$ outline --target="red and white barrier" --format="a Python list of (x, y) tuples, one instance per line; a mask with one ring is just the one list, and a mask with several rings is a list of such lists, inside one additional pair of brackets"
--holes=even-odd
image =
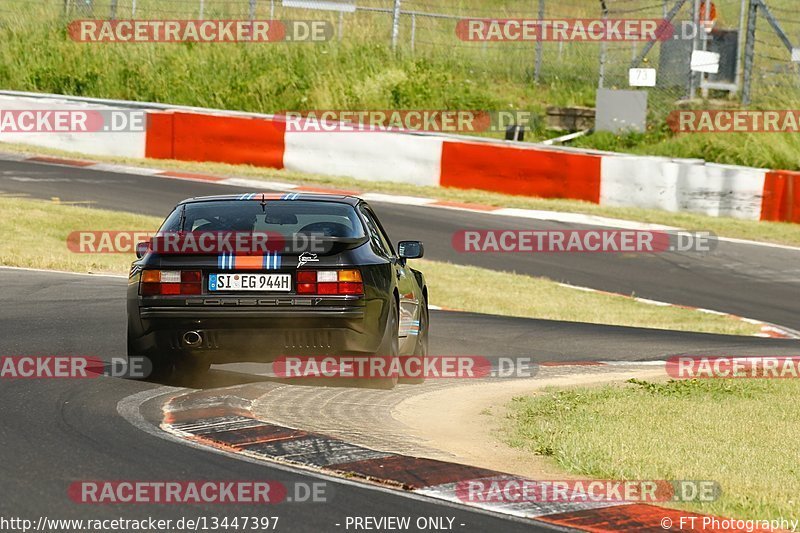
[(363, 132), (357, 133), (335, 132), (286, 132), (285, 137), (285, 151), (283, 157), (283, 165), (285, 169), (309, 173), (344, 176), (373, 181), (391, 181), (432, 186), (439, 185), (441, 168), (442, 138), (433, 136), (411, 135), (387, 132)]
[(684, 211), (704, 214), (710, 216), (759, 220), (761, 215), (761, 200), (764, 189), (766, 170), (711, 164), (700, 161), (671, 159), (641, 156), (608, 155), (602, 157), (600, 204), (614, 206), (632, 206), (676, 212)]
[[(85, 133), (75, 131), (63, 132), (40, 131), (22, 132), (11, 132), (0, 128), (0, 142), (24, 144), (96, 155), (105, 155), (135, 158), (145, 157), (145, 132), (129, 132), (125, 131)], [(0, 111), (91, 111), (124, 110), (124, 106), (103, 105), (52, 98), (24, 98), (0, 95)]]
[(78, 134), (38, 133), (0, 133), (0, 141), (23, 143), (89, 154), (242, 164), (361, 179), (482, 190), (517, 195), (581, 200), (602, 205), (636, 207), (746, 219), (800, 222), (800, 173), (713, 164), (700, 160), (685, 160), (546, 147), (539, 145), (426, 134), (408, 134), (389, 132), (289, 132), (282, 117), (161, 105), (21, 94), (0, 98), (0, 109), (124, 108), (129, 107), (147, 108), (147, 126), (144, 132)]

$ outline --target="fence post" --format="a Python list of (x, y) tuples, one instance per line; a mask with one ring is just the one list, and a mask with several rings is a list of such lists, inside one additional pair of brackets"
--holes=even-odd
[(249, 3), (249, 17), (250, 21), (254, 21), (256, 17), (256, 1), (258, 0), (250, 0)]
[(415, 51), (416, 26), (416, 13), (412, 13), (411, 16), (411, 49), (412, 55)]
[(203, 0), (199, 0), (199, 20), (203, 20), (204, 18), (204, 13), (205, 1)]
[(392, 41), (391, 39), (392, 50), (395, 51), (396, 50), (399, 34), (399, 28), (401, 12), (401, 0), (394, 0), (393, 18), (392, 29)]
[[(605, 74), (605, 69), (607, 58), (607, 42), (605, 39), (601, 42), (600, 51), (599, 68), (598, 89), (604, 88)], [(602, 12), (602, 18), (605, 26), (608, 19), (609, 11), (605, 0), (600, 0)]]
[[(706, 28), (705, 24), (711, 20), (711, 2), (707, 2), (702, 5), (703, 13), (701, 13), (703, 23), (699, 24), (698, 31), (702, 32), (702, 51), (708, 51), (709, 41), (711, 38), (711, 30)], [(708, 76), (706, 73), (699, 73), (699, 84), (701, 91), (702, 98), (708, 98), (709, 90), (704, 86)]]
[(749, 105), (751, 101), (751, 94), (752, 74), (754, 63), (755, 44), (757, 23), (758, 9), (759, 5), (757, 0), (750, 0), (748, 18), (747, 35), (745, 48), (744, 69), (744, 81), (743, 86), (742, 101), (744, 105)]
[[(700, 34), (700, 17), (701, 0), (693, 0), (692, 15), (692, 22), (694, 30), (694, 36), (692, 40), (692, 56), (698, 49), (698, 37)], [(693, 100), (696, 98), (697, 79), (698, 73), (690, 69), (689, 76), (687, 94), (688, 99)]]
[[(543, 41), (541, 38), (537, 40), (536, 47), (536, 55), (534, 75), (534, 82), (538, 84), (540, 78), (543, 55)], [(538, 7), (538, 19), (540, 22), (544, 19), (545, 13), (545, 0), (539, 0)]]
[(117, 9), (118, 0), (112, 0), (110, 6), (110, 20), (114, 20), (116, 19)]
[(743, 52), (745, 40), (746, 28), (745, 26), (748, 0), (741, 0), (738, 32), (737, 48), (736, 71), (736, 77), (737, 91), (741, 94), (743, 79)]

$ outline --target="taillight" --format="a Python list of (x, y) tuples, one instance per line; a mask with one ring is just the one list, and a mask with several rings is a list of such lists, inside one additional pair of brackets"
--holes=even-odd
[(142, 274), (140, 288), (140, 292), (142, 296), (163, 295), (199, 295), (202, 291), (202, 275), (200, 271), (175, 271), (153, 270), (144, 270)]
[(352, 270), (323, 271), (304, 270), (297, 273), (297, 294), (304, 294), (329, 295), (360, 295), (364, 293), (362, 278), (359, 270)]

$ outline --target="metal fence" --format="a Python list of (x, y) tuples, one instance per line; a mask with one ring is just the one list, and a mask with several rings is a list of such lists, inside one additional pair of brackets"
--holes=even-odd
[(777, 2), (773, 0), (751, 0), (749, 6), (748, 39), (744, 51), (744, 103), (754, 102), (766, 107), (780, 101), (784, 106), (787, 101), (800, 103), (800, 36), (800, 13), (797, 9), (796, 2)]
[[(800, 44), (800, 15), (795, 7), (797, 0), (596, 0), (23, 0), (23, 4), (57, 4), (69, 18), (262, 19), (321, 19), (333, 22), (335, 41), (359, 41), (394, 48), (398, 55), (435, 56), (440, 60), (450, 60), (454, 68), (477, 69), (517, 83), (550, 85), (576, 95), (573, 100), (592, 99), (595, 87), (630, 89), (629, 72), (632, 67), (650, 67), (657, 70), (657, 86), (648, 89), (652, 113), (662, 115), (675, 107), (679, 101), (700, 96), (737, 101), (744, 95), (745, 102), (762, 105), (799, 94), (800, 78), (797, 63), (792, 61), (792, 49)], [(535, 41), (509, 42), (470, 42), (459, 38), (455, 29), (463, 19), (518, 19), (668, 19), (683, 38), (650, 43), (638, 41), (613, 42)], [(721, 51), (721, 71), (717, 74), (691, 73), (690, 62), (693, 51)], [(713, 31), (707, 37), (701, 28), (713, 17)], [(16, 0), (5, 0), (7, 10)], [(800, 62), (800, 51), (796, 50), (794, 59)]]

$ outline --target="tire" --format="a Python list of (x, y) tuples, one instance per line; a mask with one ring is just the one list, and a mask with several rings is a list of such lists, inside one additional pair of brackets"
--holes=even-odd
[[(393, 359), (398, 358), (399, 348), (399, 322), (397, 305), (391, 300), (386, 328), (379, 350), (373, 355)], [(377, 377), (369, 378), (364, 380), (364, 387), (368, 388), (390, 390), (394, 388), (398, 382), (398, 375), (391, 377)]]
[(174, 369), (174, 365), (172, 360), (166, 357), (158, 357), (153, 354), (145, 355), (139, 350), (135, 346), (134, 338), (129, 327), (127, 331), (127, 356), (129, 360), (133, 357), (144, 357), (150, 363), (149, 373), (145, 376), (132, 378), (150, 381), (163, 382), (169, 380), (172, 375)]
[[(424, 368), (424, 362), (428, 354), (429, 336), (429, 312), (426, 301), (424, 310), (420, 315), (420, 325), (413, 355), (421, 360)], [(401, 378), (398, 382), (405, 384), (421, 384), (425, 382), (424, 371), (423, 372), (423, 376), (418, 378)]]

